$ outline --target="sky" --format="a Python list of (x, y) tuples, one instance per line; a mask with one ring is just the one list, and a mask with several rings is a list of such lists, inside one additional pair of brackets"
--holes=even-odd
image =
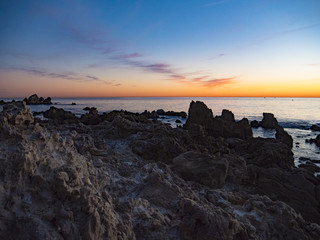
[(235, 97), (320, 97), (320, 0), (149, 0), (127, 1), (95, 0), (62, 0), (51, 1), (50, 0), (0, 1), (0, 98), (25, 97), (35, 93), (44, 97), (140, 97), (144, 96)]

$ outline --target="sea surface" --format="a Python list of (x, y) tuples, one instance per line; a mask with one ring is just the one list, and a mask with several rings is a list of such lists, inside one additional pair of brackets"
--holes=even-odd
[[(208, 97), (204, 98), (184, 97), (153, 97), (151, 98), (52, 98), (55, 107), (59, 107), (72, 112), (78, 116), (85, 113), (83, 107), (96, 107), (100, 113), (107, 112), (114, 110), (126, 110), (132, 112), (142, 112), (146, 110), (150, 111), (159, 109), (177, 111), (183, 111), (188, 112), (189, 105), (192, 100), (197, 101), (203, 101), (213, 111), (213, 115), (221, 115), (222, 109), (228, 109), (234, 113), (236, 120), (240, 120), (245, 116), (249, 121), (256, 120), (261, 121), (263, 112), (273, 113), (282, 127), (293, 137), (294, 141), (293, 151), (296, 165), (304, 162), (298, 159), (302, 157), (314, 160), (320, 160), (320, 148), (313, 144), (304, 143), (306, 139), (315, 138), (320, 132), (311, 132), (310, 127), (314, 124), (320, 124), (320, 98), (222, 98)], [(275, 137), (275, 130), (253, 129), (254, 137)], [(165, 117), (160, 120), (174, 127), (180, 124), (174, 123), (177, 119), (181, 120), (183, 125), (185, 120), (178, 117)], [(50, 108), (50, 105), (30, 105), (31, 111), (36, 112), (44, 111)], [(7, 101), (13, 99), (3, 99)]]

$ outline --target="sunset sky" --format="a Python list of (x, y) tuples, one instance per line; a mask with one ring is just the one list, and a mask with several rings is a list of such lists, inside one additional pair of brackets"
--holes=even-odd
[(36, 93), (41, 96), (62, 97), (104, 97), (127, 96), (237, 96), (320, 97), (320, 0), (186, 0), (96, 1), (67, 0), (63, 1), (37, 1), (0, 1), (0, 98), (23, 97)]

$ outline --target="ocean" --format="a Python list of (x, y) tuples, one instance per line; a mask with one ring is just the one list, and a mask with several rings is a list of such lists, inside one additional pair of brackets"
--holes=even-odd
[[(213, 111), (213, 115), (221, 115), (222, 109), (228, 109), (234, 113), (236, 120), (239, 120), (245, 117), (250, 121), (255, 120), (261, 121), (263, 112), (269, 112), (274, 114), (278, 121), (293, 138), (294, 142), (293, 150), (296, 166), (302, 162), (299, 158), (309, 158), (313, 160), (320, 160), (320, 148), (313, 144), (309, 144), (305, 142), (306, 139), (315, 138), (319, 133), (309, 130), (312, 124), (320, 124), (320, 98), (231, 98), (201, 97), (197, 98), (193, 97), (143, 97), (139, 98), (52, 98), (55, 107), (59, 107), (72, 112), (78, 116), (85, 113), (83, 107), (96, 107), (100, 113), (115, 110), (126, 110), (132, 112), (142, 112), (146, 110), (150, 111), (159, 109), (177, 111), (183, 111), (188, 112), (189, 105), (192, 100), (197, 101), (202, 101)], [(253, 130), (254, 136), (266, 137), (275, 137), (275, 131), (259, 128)], [(177, 127), (176, 119), (179, 118), (183, 124), (185, 120), (178, 117), (166, 117), (160, 120), (169, 124), (173, 127)], [(50, 105), (30, 105), (31, 110), (37, 112), (44, 111), (50, 108)], [(3, 99), (7, 101), (13, 99)]]

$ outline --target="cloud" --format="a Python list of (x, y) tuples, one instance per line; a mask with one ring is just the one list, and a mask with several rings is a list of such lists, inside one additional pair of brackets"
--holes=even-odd
[(230, 0), (221, 0), (223, 1), (218, 1), (212, 2), (202, 5), (204, 7), (209, 7), (218, 5), (226, 3), (232, 1)]
[(128, 59), (142, 57), (143, 55), (137, 52), (134, 52), (134, 53), (122, 55), (117, 56), (116, 58), (123, 59)]
[(114, 81), (106, 81), (97, 77), (89, 75), (84, 75), (72, 72), (60, 73), (50, 72), (33, 68), (19, 67), (0, 67), (0, 69), (6, 70), (9, 71), (19, 71), (38, 76), (45, 77), (60, 79), (69, 80), (80, 82), (93, 82), (105, 84), (110, 85), (114, 84)]
[(86, 77), (93, 80), (100, 80), (96, 77), (95, 77), (87, 75)]
[(224, 53), (219, 53), (221, 54), (217, 54), (217, 55), (210, 58), (208, 59), (211, 60), (216, 59), (226, 56), (226, 54)]
[[(188, 85), (199, 85), (207, 88), (210, 87), (215, 87), (227, 84), (233, 83), (236, 77), (207, 80), (207, 79), (212, 78), (212, 74), (203, 75), (203, 71), (199, 71), (192, 73), (181, 73), (174, 68), (171, 64), (167, 63), (148, 62), (135, 60), (131, 60), (130, 58), (117, 56), (114, 59), (118, 60), (122, 64), (132, 67), (138, 68), (150, 72), (160, 74), (167, 75), (167, 80), (173, 81), (181, 84)], [(122, 55), (125, 56), (127, 55)]]
[(210, 88), (222, 85), (227, 84), (233, 83), (236, 78), (237, 77), (230, 77), (232, 78), (227, 78), (215, 79), (204, 81), (202, 82), (203, 86)]
[(320, 66), (320, 63), (313, 63), (311, 64), (307, 64), (307, 66)]
[(71, 80), (76, 80), (75, 74), (73, 73), (58, 73), (48, 72), (41, 70), (25, 68), (21, 67), (20, 69), (19, 67), (13, 68), (15, 67), (8, 69), (11, 70), (22, 71), (27, 73), (39, 76), (54, 78), (57, 78)]

